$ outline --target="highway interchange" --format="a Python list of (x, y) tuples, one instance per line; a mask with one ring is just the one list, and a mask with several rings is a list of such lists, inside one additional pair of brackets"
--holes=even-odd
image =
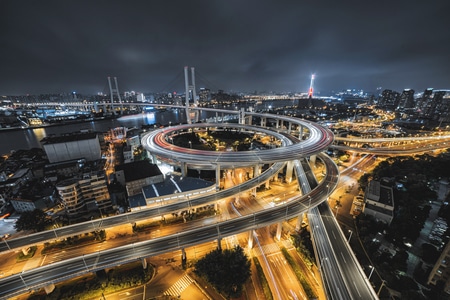
[[(46, 241), (115, 226), (119, 224), (128, 224), (188, 208), (219, 200), (259, 186), (279, 172), (287, 161), (300, 161), (312, 155), (317, 155), (326, 166), (326, 177), (315, 185), (312, 179), (304, 177), (308, 172), (296, 164), (297, 177), (303, 182), (307, 181), (309, 188), (302, 188), (302, 193), (289, 199), (285, 204), (207, 226), (149, 240), (85, 255), (44, 266), (1, 279), (0, 297), (9, 296), (70, 278), (81, 274), (170, 251), (178, 250), (194, 245), (236, 234), (242, 232), (246, 232), (301, 215), (304, 212), (309, 211), (314, 239), (323, 275), (327, 288), (327, 294), (330, 299), (359, 299), (373, 299), (377, 298), (370, 284), (353, 255), (344, 237), (327, 204), (322, 204), (337, 185), (339, 174), (336, 166), (329, 157), (320, 153), (333, 143), (333, 134), (327, 129), (303, 120), (276, 115), (264, 115), (269, 118), (278, 118), (305, 128), (308, 134), (307, 140), (289, 139), (279, 132), (255, 126), (239, 124), (189, 124), (156, 130), (143, 138), (143, 144), (155, 155), (172, 159), (175, 155), (178, 161), (191, 164), (195, 167), (210, 166), (212, 162), (225, 168), (267, 163), (273, 163), (271, 167), (259, 176), (237, 186), (208, 195), (162, 206), (69, 226), (10, 240), (0, 244), (0, 251), (7, 251)], [(236, 152), (215, 152), (205, 153), (199, 150), (177, 147), (169, 143), (167, 136), (177, 131), (183, 131), (207, 126), (216, 127), (229, 127), (235, 130), (243, 130), (264, 132), (281, 140), (284, 147), (261, 151)]]

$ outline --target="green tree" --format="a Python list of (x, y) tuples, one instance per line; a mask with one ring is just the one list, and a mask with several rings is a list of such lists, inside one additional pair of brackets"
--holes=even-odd
[(14, 226), (17, 231), (32, 230), (36, 232), (42, 231), (52, 222), (48, 217), (41, 209), (36, 209), (32, 211), (28, 211), (21, 213), (19, 218), (16, 222)]
[(217, 249), (209, 253), (203, 258), (196, 263), (195, 268), (196, 273), (204, 278), (209, 282), (221, 293), (225, 294), (229, 298), (239, 297), (242, 293), (243, 285), (247, 281), (251, 274), (250, 266), (251, 264), (248, 258), (241, 247), (237, 245), (232, 249), (221, 250)]

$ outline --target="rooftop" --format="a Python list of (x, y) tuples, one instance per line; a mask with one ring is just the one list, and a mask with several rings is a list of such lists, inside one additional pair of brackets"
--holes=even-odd
[(71, 142), (77, 141), (94, 139), (97, 137), (97, 133), (91, 132), (74, 132), (76, 133), (72, 133), (59, 136), (51, 136), (43, 138), (41, 141), (42, 144), (53, 144)]
[(138, 180), (140, 179), (162, 175), (162, 173), (156, 164), (152, 164), (146, 160), (136, 161), (116, 166), (115, 169), (116, 172), (123, 171), (125, 178), (127, 182)]

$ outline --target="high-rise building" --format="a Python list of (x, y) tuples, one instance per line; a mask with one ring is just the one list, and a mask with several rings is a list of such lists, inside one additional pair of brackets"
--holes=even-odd
[(403, 109), (414, 108), (415, 104), (414, 93), (415, 91), (412, 89), (404, 89), (401, 95), (400, 96), (399, 101), (398, 108)]
[(429, 275), (428, 280), (428, 284), (436, 285), (440, 283), (444, 285), (444, 291), (448, 294), (450, 294), (450, 242), (447, 242), (447, 244), (433, 268)]
[(442, 122), (449, 122), (450, 120), (450, 90), (434, 90), (433, 93), (432, 100), (433, 98), (432, 104), (430, 110), (430, 114), (431, 118), (437, 121)]
[(200, 88), (199, 95), (199, 102), (209, 102), (211, 99), (211, 94), (209, 89), (204, 88)]
[(424, 108), (428, 106), (429, 104), (427, 103), (431, 102), (431, 96), (433, 92), (433, 90), (432, 88), (428, 88), (423, 92), (422, 97), (421, 97), (417, 99), (416, 108), (419, 112), (421, 115), (423, 112)]
[(387, 89), (386, 89), (382, 92), (381, 96), (378, 101), (378, 105), (382, 107), (385, 107), (393, 109), (397, 108), (399, 102), (400, 96), (400, 94), (398, 92)]
[(68, 215), (75, 215), (91, 211), (100, 210), (101, 213), (104, 213), (111, 208), (111, 201), (104, 172), (101, 171), (87, 172), (83, 174), (81, 178), (72, 178), (61, 181), (56, 184), (56, 188), (59, 194), (62, 204), (63, 204)]
[(416, 108), (420, 115), (422, 117), (437, 121), (444, 122), (450, 122), (450, 90), (439, 90), (427, 89), (419, 100)]

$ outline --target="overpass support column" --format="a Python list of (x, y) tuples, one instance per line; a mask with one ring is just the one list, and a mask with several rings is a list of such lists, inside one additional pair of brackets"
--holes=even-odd
[(299, 133), (299, 139), (302, 140), (303, 136), (303, 131), (304, 127), (301, 125), (300, 124)]
[(290, 122), (288, 122), (288, 134), (290, 134), (292, 129), (292, 123)]
[(276, 128), (277, 130), (280, 126), (280, 120), (276, 119), (275, 122), (276, 120)]
[(219, 236), (217, 240), (218, 244), (217, 249), (220, 250), (222, 250), (221, 243), (222, 238), (220, 237)]
[(141, 259), (142, 265), (144, 270), (147, 269), (148, 263), (147, 265), (147, 261), (144, 257), (142, 258)]
[(264, 117), (261, 118), (261, 122), (260, 126), (262, 127), (266, 127), (266, 123), (267, 119)]
[(295, 225), (295, 230), (299, 231), (301, 229), (301, 225), (304, 217), (304, 213), (302, 213), (298, 216), (296, 226)]
[(317, 155), (311, 155), (310, 158), (310, 163), (314, 166), (315, 166)]
[(248, 249), (252, 249), (253, 247), (253, 235), (254, 231), (252, 230), (249, 231), (248, 244)]
[(187, 177), (187, 166), (186, 162), (181, 162), (180, 167), (181, 165), (181, 169), (182, 177)]
[[(252, 115), (250, 115), (246, 117), (246, 124), (251, 125), (252, 125)], [(251, 106), (249, 109), (250, 112), (253, 112), (253, 110)]]
[(239, 121), (238, 119), (239, 124), (244, 124), (246, 123), (245, 119), (246, 117), (244, 108), (241, 108), (239, 115)]
[(293, 171), (294, 165), (292, 161), (288, 161), (286, 165), (286, 179), (285, 177), (286, 182), (290, 183), (292, 180)]
[(186, 252), (184, 248), (181, 248), (182, 256), (182, 260), (185, 261), (186, 259)]
[(51, 284), (44, 286), (44, 289), (47, 295), (51, 293), (52, 293), (55, 288), (55, 285), (53, 283), (49, 283)]
[(220, 172), (221, 174), (220, 169), (220, 165), (216, 165), (216, 191), (219, 191), (220, 189), (220, 179), (221, 181)]
[(278, 176), (279, 172), (278, 172), (272, 177), (274, 182), (278, 182)]
[(279, 222), (277, 225), (277, 229), (275, 238), (279, 241), (281, 240), (282, 224), (282, 222)]

